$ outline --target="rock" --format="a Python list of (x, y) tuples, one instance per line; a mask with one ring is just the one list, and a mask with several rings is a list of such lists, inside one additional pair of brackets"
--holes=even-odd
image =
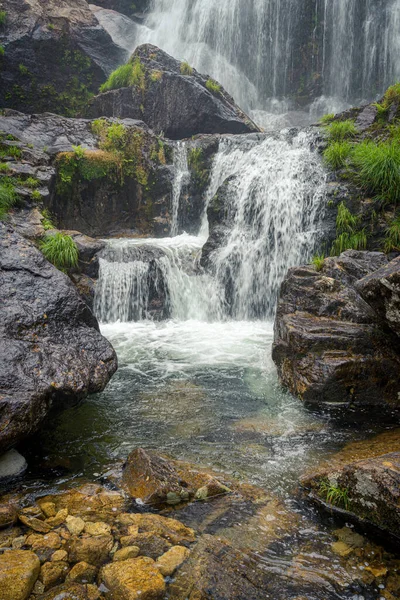
[(84, 538), (72, 539), (68, 544), (68, 549), (69, 559), (71, 563), (86, 562), (92, 565), (99, 566), (110, 560), (110, 553), (114, 543), (112, 535), (103, 535)]
[(0, 451), (4, 451), (14, 444), (37, 430), (51, 409), (75, 403), (90, 393), (98, 392), (104, 388), (117, 367), (116, 355), (108, 341), (99, 333), (97, 320), (82, 301), (68, 277), (47, 262), (41, 252), (7, 226), (0, 224), (0, 301), (2, 305), (2, 321), (0, 327), (0, 387), (2, 391), (0, 429)]
[(357, 290), (368, 304), (370, 304), (375, 311), (387, 326), (391, 328), (400, 337), (400, 256), (358, 281), (355, 286)]
[(61, 537), (55, 532), (51, 532), (45, 535), (32, 534), (27, 537), (25, 543), (26, 546), (30, 546), (32, 550), (36, 553), (42, 563), (49, 560), (53, 555), (54, 551), (59, 549), (61, 546)]
[(123, 561), (128, 559), (135, 558), (140, 554), (140, 548), (137, 546), (126, 546), (116, 551), (113, 557), (113, 561)]
[(86, 522), (84, 525), (84, 529), (85, 533), (86, 533), (93, 536), (100, 535), (107, 535), (111, 533), (111, 526), (103, 522)]
[(47, 110), (69, 114), (79, 111), (84, 105), (91, 93), (96, 92), (110, 71), (126, 60), (127, 56), (126, 52), (113, 42), (109, 34), (102, 28), (85, 0), (68, 0), (61, 5), (54, 0), (32, 4), (19, 0), (8, 0), (7, 5), (7, 20), (2, 30), (2, 43), (5, 49), (0, 76), (0, 105), (28, 112), (43, 112)]
[(68, 516), (66, 520), (66, 525), (71, 534), (76, 536), (80, 535), (83, 531), (85, 527), (85, 522), (79, 517)]
[(17, 233), (28, 239), (37, 240), (43, 237), (45, 233), (42, 223), (43, 217), (38, 208), (34, 207), (35, 208), (22, 209), (12, 214), (10, 218), (10, 223)]
[(55, 517), (57, 513), (56, 506), (53, 502), (43, 502), (40, 507), (41, 510), (44, 514), (46, 518), (50, 518)]
[(58, 510), (67, 509), (71, 516), (82, 517), (86, 519), (91, 519), (112, 523), (115, 519), (126, 507), (126, 499), (122, 493), (110, 490), (96, 484), (87, 484), (81, 487), (69, 490), (60, 494), (48, 496), (38, 499), (37, 503), (41, 507), (44, 503), (53, 502)]
[[(103, 116), (111, 117), (141, 119), (156, 132), (163, 132), (169, 139), (184, 139), (200, 133), (226, 133), (239, 134), (259, 131), (256, 125), (240, 109), (229, 94), (221, 87), (214, 93), (207, 89), (208, 76), (201, 75), (194, 68), (192, 75), (182, 75), (181, 70), (181, 62), (176, 60), (160, 49), (149, 44), (137, 47), (129, 62), (140, 62), (144, 72), (143, 81), (141, 85), (113, 90), (98, 95), (89, 103), (88, 116), (95, 118)], [(156, 77), (152, 76), (156, 72)]]
[(156, 564), (161, 573), (165, 577), (172, 576), (175, 571), (188, 557), (190, 553), (188, 549), (184, 547), (180, 546), (175, 546), (171, 548), (164, 554), (157, 559)]
[(139, 533), (135, 535), (122, 536), (120, 540), (122, 546), (124, 547), (135, 546), (139, 548), (140, 554), (155, 559), (164, 554), (172, 545), (165, 539), (152, 532), (150, 533)]
[(80, 583), (93, 583), (95, 579), (97, 572), (97, 567), (96, 567), (85, 562), (79, 562), (73, 567), (67, 576), (66, 581), (68, 582), (70, 581)]
[(164, 580), (152, 559), (145, 557), (139, 557), (139, 558), (110, 563), (101, 569), (100, 577), (109, 592), (106, 597), (121, 600), (135, 600), (139, 597), (143, 600), (162, 600), (165, 594), (166, 588)]
[(67, 231), (66, 233), (72, 237), (77, 246), (79, 254), (79, 268), (80, 272), (90, 277), (94, 278), (98, 277), (99, 266), (98, 255), (104, 248), (106, 244), (103, 240), (94, 239), (75, 231)]
[(31, 592), (39, 575), (40, 569), (40, 563), (38, 558), (33, 552), (20, 550), (12, 550), (0, 555), (0, 587), (2, 600), (26, 600)]
[(16, 507), (12, 504), (0, 504), (0, 529), (11, 526), (11, 525), (15, 524), (18, 519), (18, 513)]
[(52, 554), (51, 559), (52, 562), (65, 561), (68, 559), (68, 553), (64, 550), (57, 550)]
[(152, 533), (164, 538), (169, 542), (174, 545), (195, 542), (195, 534), (194, 530), (187, 527), (180, 522), (174, 519), (164, 517), (160, 515), (152, 514), (129, 514), (131, 524), (138, 527), (138, 533)]
[[(24, 457), (20, 454), (14, 449), (11, 449), (0, 457), (0, 479), (6, 479), (11, 477), (15, 477), (22, 474), (27, 468), (27, 463)], [(1, 440), (1, 433), (0, 438)]]
[(373, 104), (368, 105), (360, 112), (355, 121), (355, 125), (359, 133), (363, 132), (370, 128), (375, 122), (377, 118), (378, 112), (377, 105)]
[(19, 519), (23, 524), (37, 532), (42, 533), (47, 533), (51, 531), (51, 528), (49, 524), (34, 517), (28, 517), (24, 515), (20, 514)]
[[(65, 522), (68, 516), (68, 511), (67, 509), (63, 509), (59, 511), (58, 511), (56, 515), (47, 519), (47, 523), (53, 528), (59, 526)], [(51, 504), (53, 503), (48, 503)]]
[(98, 596), (93, 596), (93, 591), (89, 585), (85, 585), (69, 582), (53, 588), (43, 595), (39, 597), (39, 600), (97, 600)]
[(350, 406), (399, 406), (399, 395), (398, 373), (400, 365), (399, 346), (395, 337), (383, 329), (376, 314), (356, 290), (356, 282), (388, 262), (382, 253), (347, 251), (339, 257), (326, 259), (320, 273), (310, 266), (291, 269), (281, 287), (275, 323), (275, 335), (273, 349), (273, 360), (277, 366), (280, 379), (292, 393), (309, 403), (318, 404)]
[[(400, 541), (400, 452), (393, 452), (376, 457), (352, 462), (329, 470), (305, 477), (302, 481), (303, 486), (311, 491), (310, 498), (317, 503), (334, 513), (347, 514), (363, 526), (371, 525), (385, 533), (390, 538)], [(346, 493), (345, 501), (343, 495), (335, 502), (331, 502), (325, 491), (327, 485)]]
[(44, 590), (46, 591), (51, 588), (64, 582), (65, 578), (68, 573), (69, 569), (68, 563), (61, 561), (55, 562), (47, 562), (42, 565), (39, 577), (44, 586)]

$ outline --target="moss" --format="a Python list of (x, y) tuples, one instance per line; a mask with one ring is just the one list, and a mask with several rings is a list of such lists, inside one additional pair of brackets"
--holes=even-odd
[(150, 74), (150, 80), (153, 82), (157, 82), (161, 80), (163, 75), (162, 71), (157, 70), (153, 70)]
[(188, 165), (193, 177), (195, 184), (199, 189), (201, 191), (207, 186), (209, 177), (209, 173), (207, 167), (205, 163), (203, 152), (201, 148), (197, 148), (195, 147), (190, 150), (188, 154)]
[(193, 74), (193, 69), (190, 64), (186, 61), (183, 61), (180, 66), (180, 70), (181, 74), (188, 76), (192, 76)]
[(220, 95), (222, 90), (221, 85), (213, 79), (209, 78), (206, 83), (206, 88), (214, 95)]
[(58, 155), (56, 163), (57, 167), (57, 189), (58, 193), (62, 194), (68, 191), (71, 187), (76, 179), (82, 179), (88, 181), (109, 177), (114, 181), (120, 181), (122, 176), (122, 165), (120, 156), (113, 153), (100, 150), (96, 151), (86, 151), (82, 157), (77, 157), (76, 152), (65, 152)]

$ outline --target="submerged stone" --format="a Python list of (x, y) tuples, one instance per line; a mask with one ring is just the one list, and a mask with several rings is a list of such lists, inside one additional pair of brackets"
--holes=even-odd
[(39, 575), (40, 569), (40, 563), (38, 558), (33, 552), (21, 550), (12, 550), (0, 555), (0, 582), (1, 600), (27, 600)]
[(122, 561), (114, 562), (105, 566), (100, 573), (100, 577), (108, 591), (106, 597), (114, 600), (136, 600), (139, 598), (142, 600), (161, 600), (165, 597), (166, 586), (163, 578), (152, 559), (145, 557), (141, 557)]
[(15, 449), (11, 449), (0, 457), (0, 480), (5, 479), (11, 477), (15, 477), (22, 474), (26, 469), (28, 465), (24, 457)]

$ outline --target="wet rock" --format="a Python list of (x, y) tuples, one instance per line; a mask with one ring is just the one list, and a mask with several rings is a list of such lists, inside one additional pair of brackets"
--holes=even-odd
[(86, 533), (93, 536), (104, 535), (109, 535), (111, 532), (111, 526), (103, 522), (86, 522), (84, 525), (84, 529), (85, 533)]
[[(103, 116), (125, 118), (141, 119), (155, 131), (163, 131), (169, 139), (184, 139), (200, 133), (228, 133), (237, 134), (258, 131), (257, 126), (241, 111), (232, 98), (221, 86), (219, 92), (213, 93), (206, 88), (208, 76), (201, 75), (194, 69), (192, 75), (183, 75), (180, 69), (182, 64), (158, 48), (149, 44), (137, 48), (131, 58), (131, 62), (140, 61), (145, 72), (144, 83), (140, 86), (112, 90), (97, 96), (90, 102), (87, 115), (94, 118)], [(178, 96), (180, 101), (176, 102)]]
[(88, 583), (93, 583), (95, 579), (97, 572), (97, 567), (96, 567), (85, 562), (80, 562), (73, 566), (66, 579), (67, 582)]
[(135, 558), (140, 554), (140, 548), (137, 546), (126, 546), (116, 551), (114, 555), (113, 556), (113, 561), (123, 561), (128, 559)]
[[(311, 499), (330, 510), (339, 514), (347, 513), (364, 526), (370, 524), (385, 532), (387, 536), (400, 540), (400, 452), (392, 452), (381, 456), (352, 462), (336, 469), (330, 469), (315, 476), (306, 477), (302, 482), (305, 487), (311, 491)], [(334, 501), (326, 494), (327, 485), (342, 492)]]
[(68, 559), (68, 553), (64, 550), (56, 550), (51, 556), (51, 560), (52, 562), (65, 561)]
[(84, 538), (72, 539), (68, 544), (68, 552), (70, 561), (74, 563), (82, 562), (86, 562), (92, 565), (99, 566), (110, 560), (110, 553), (114, 543), (112, 535), (103, 535)]
[(377, 106), (373, 104), (368, 105), (360, 112), (355, 121), (355, 125), (359, 133), (363, 132), (370, 128), (375, 122), (377, 118), (378, 112)]
[[(96, 596), (93, 596), (93, 591), (89, 585), (84, 585), (76, 583), (66, 583), (59, 586), (53, 588), (43, 595), (39, 597), (39, 600), (96, 600)], [(97, 594), (97, 599), (99, 597)]]
[(38, 429), (52, 407), (60, 408), (77, 402), (88, 394), (103, 389), (117, 368), (116, 355), (108, 341), (100, 335), (96, 319), (79, 297), (69, 278), (47, 262), (39, 250), (7, 226), (0, 224), (0, 296), (3, 317), (0, 327), (0, 387), (2, 391), (0, 414), (0, 451), (5, 451), (11, 446)]
[(121, 600), (135, 600), (139, 597), (143, 600), (162, 600), (165, 594), (166, 588), (164, 580), (152, 559), (145, 557), (141, 557), (119, 562), (114, 562), (103, 567), (100, 576), (104, 584), (109, 591), (105, 597)]
[(16, 449), (11, 449), (0, 457), (0, 479), (6, 479), (11, 477), (15, 477), (22, 474), (27, 468), (27, 463), (24, 457), (15, 450)]
[(120, 540), (122, 546), (125, 547), (134, 546), (139, 547), (140, 555), (147, 556), (155, 560), (157, 558), (164, 554), (172, 545), (165, 539), (152, 532), (150, 533), (139, 533), (135, 535), (122, 536)]
[(68, 573), (69, 569), (68, 563), (61, 561), (55, 562), (48, 562), (42, 565), (39, 577), (44, 586), (44, 592), (51, 588), (64, 582), (65, 578)]
[[(67, 509), (63, 509), (59, 511), (58, 511), (56, 515), (51, 517), (47, 519), (47, 523), (53, 528), (57, 527), (64, 523), (66, 520), (68, 516), (68, 511)], [(51, 504), (53, 503), (48, 503)]]
[(310, 266), (291, 269), (282, 285), (276, 314), (273, 359), (277, 366), (280, 379), (294, 394), (309, 403), (354, 406), (376, 405), (399, 406), (398, 372), (400, 364), (399, 346), (395, 336), (384, 330), (377, 315), (356, 289), (356, 282), (377, 269), (388, 261), (382, 253), (347, 251), (339, 257), (326, 259), (320, 273)]
[(400, 256), (393, 260), (376, 271), (368, 275), (356, 283), (356, 289), (368, 304), (370, 304), (375, 311), (387, 326), (391, 328), (400, 337)]
[(49, 560), (53, 555), (54, 551), (60, 549), (61, 545), (61, 539), (59, 535), (55, 532), (51, 532), (45, 535), (32, 534), (27, 537), (25, 542), (26, 546), (30, 547), (37, 555), (42, 563)]
[(44, 236), (45, 232), (44, 228), (42, 224), (43, 217), (38, 208), (34, 207), (35, 208), (23, 209), (13, 213), (10, 219), (10, 223), (17, 233), (28, 239), (35, 240), (42, 238)]
[(20, 514), (19, 519), (23, 524), (37, 532), (42, 533), (47, 533), (51, 531), (51, 528), (49, 524), (34, 517), (30, 517)]
[(50, 518), (55, 517), (57, 513), (56, 506), (53, 502), (43, 502), (40, 507), (41, 510), (44, 514), (46, 518)]
[(78, 517), (68, 516), (66, 520), (66, 525), (70, 533), (77, 536), (81, 534), (83, 531), (85, 527), (85, 523), (82, 518)]
[(156, 564), (161, 573), (164, 577), (171, 576), (176, 570), (188, 557), (190, 553), (188, 549), (184, 547), (180, 546), (175, 546), (171, 548), (164, 554), (157, 559)]
[(195, 542), (195, 534), (194, 530), (186, 526), (179, 521), (159, 515), (153, 514), (132, 514), (128, 513), (125, 520), (123, 515), (123, 520), (126, 524), (128, 516), (130, 524), (137, 527), (138, 533), (150, 533), (155, 534), (165, 539), (173, 545)]
[(40, 569), (40, 563), (38, 558), (33, 552), (20, 550), (12, 550), (6, 552), (0, 556), (0, 587), (2, 600), (26, 600), (31, 592), (39, 575)]
[(18, 514), (17, 510), (15, 506), (11, 504), (0, 504), (0, 529), (13, 525), (18, 519)]

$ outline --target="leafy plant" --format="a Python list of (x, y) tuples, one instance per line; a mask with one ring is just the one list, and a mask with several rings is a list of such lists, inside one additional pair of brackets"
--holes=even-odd
[(342, 203), (338, 207), (338, 212), (336, 222), (336, 226), (339, 231), (346, 231), (350, 233), (354, 232), (359, 223), (359, 217), (351, 213), (349, 209), (345, 206), (344, 202), (340, 202)]
[(14, 187), (12, 183), (3, 178), (0, 182), (0, 220), (3, 220), (9, 211), (16, 202), (17, 200), (17, 195)]
[(333, 243), (331, 251), (331, 256), (338, 256), (343, 252), (350, 249), (357, 250), (365, 250), (367, 245), (367, 236), (365, 229), (359, 230), (360, 220), (358, 216), (352, 214), (343, 202), (339, 205), (336, 222), (337, 236)]
[(219, 95), (221, 92), (221, 85), (219, 84), (214, 80), (210, 78), (209, 78), (206, 83), (206, 87), (211, 93), (215, 95)]
[(357, 130), (355, 126), (354, 121), (350, 120), (343, 121), (333, 121), (330, 125), (326, 126), (326, 130), (330, 142), (342, 141), (346, 139), (353, 138), (357, 135)]
[(356, 145), (352, 154), (352, 162), (355, 168), (355, 178), (366, 191), (375, 195), (381, 198), (383, 202), (390, 202), (397, 203), (400, 199), (400, 146), (396, 141), (382, 142), (378, 144), (371, 141), (364, 141)]
[(62, 271), (64, 271), (77, 266), (79, 255), (77, 246), (73, 239), (68, 235), (60, 233), (56, 233), (55, 235), (49, 236), (40, 244), (40, 249), (47, 260), (53, 264), (57, 268)]
[(25, 65), (21, 64), (19, 64), (19, 70), (22, 75), (24, 75), (24, 76), (29, 74), (29, 70), (28, 69)]
[(84, 158), (86, 151), (81, 145), (75, 146), (73, 145), (72, 147), (75, 157), (79, 160)]
[(189, 76), (193, 75), (193, 69), (190, 64), (186, 61), (182, 61), (180, 66), (180, 70), (181, 74)]
[(385, 252), (390, 252), (394, 250), (400, 250), (400, 216), (397, 216), (388, 227), (386, 236), (385, 241)]
[(3, 172), (5, 173), (9, 171), (10, 168), (9, 163), (0, 163), (0, 173)]
[(15, 158), (17, 159), (22, 157), (22, 153), (21, 149), (16, 146), (3, 146), (0, 150), (0, 158), (11, 157)]
[(320, 272), (322, 269), (324, 264), (325, 256), (324, 254), (317, 254), (313, 257), (312, 262), (318, 272)]
[(336, 170), (344, 167), (348, 158), (351, 154), (352, 150), (352, 145), (347, 141), (337, 141), (328, 145), (323, 154), (326, 164), (332, 168)]
[(320, 483), (319, 490), (319, 494), (323, 497), (326, 502), (335, 506), (343, 506), (347, 510), (349, 507), (350, 502), (349, 497), (349, 493), (347, 488), (343, 488), (334, 485), (330, 483), (328, 479), (323, 479)]

